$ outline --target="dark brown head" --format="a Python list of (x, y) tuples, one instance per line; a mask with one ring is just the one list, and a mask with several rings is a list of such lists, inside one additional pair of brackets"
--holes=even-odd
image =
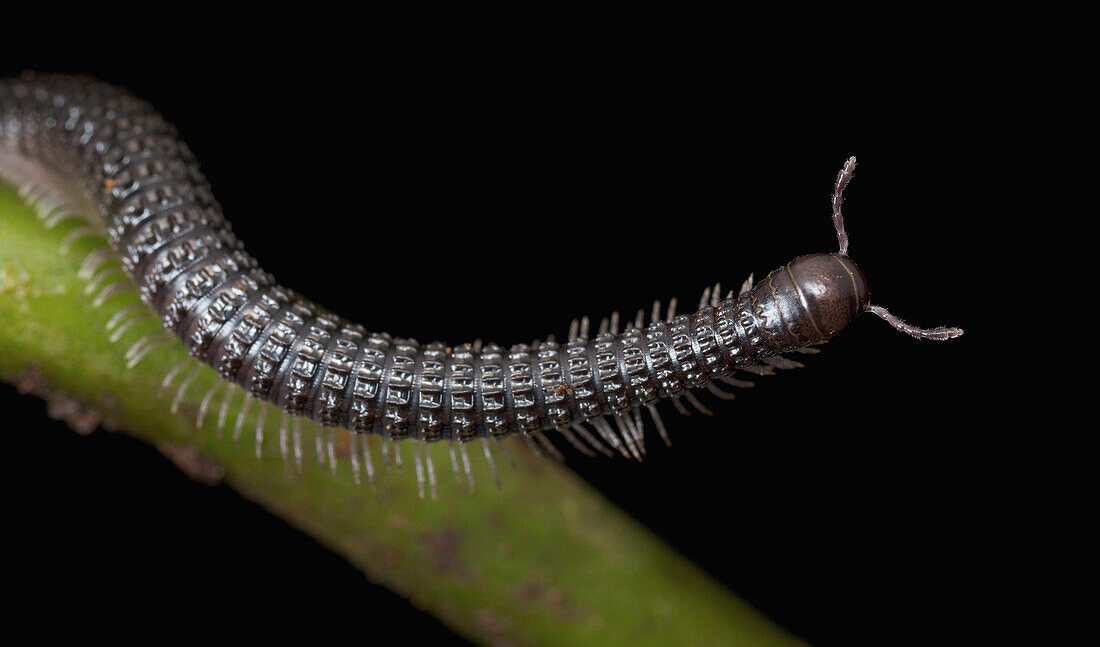
[(864, 275), (846, 255), (838, 253), (820, 253), (799, 257), (768, 275), (765, 280), (752, 288), (751, 297), (754, 312), (758, 315), (762, 332), (766, 333), (773, 348), (783, 351), (827, 340), (837, 334), (868, 308), (869, 290)]
[(864, 274), (846, 255), (837, 253), (818, 253), (799, 257), (788, 263), (785, 269), (793, 285), (795, 294), (819, 340), (831, 338), (852, 322), (858, 315), (865, 311), (869, 304), (869, 288)]

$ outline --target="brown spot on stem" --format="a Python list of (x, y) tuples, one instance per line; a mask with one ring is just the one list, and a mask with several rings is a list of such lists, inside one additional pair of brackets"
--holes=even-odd
[[(87, 435), (94, 431), (104, 422), (104, 416), (100, 409), (80, 398), (58, 390), (51, 389), (47, 379), (36, 366), (31, 366), (12, 380), (21, 394), (37, 396), (45, 400), (47, 417), (64, 422), (78, 434)], [(111, 405), (110, 401), (105, 401), (100, 405)]]
[(475, 615), (475, 623), (478, 631), (485, 639), (485, 643), (494, 647), (517, 647), (523, 643), (518, 641), (515, 637), (515, 627), (506, 619), (499, 616), (489, 609), (482, 609)]
[(197, 448), (192, 446), (167, 443), (157, 443), (156, 448), (176, 465), (183, 472), (193, 480), (208, 486), (215, 486), (221, 483), (225, 475), (225, 471), (223, 467)]
[(461, 577), (469, 576), (469, 571), (461, 556), (463, 535), (458, 529), (451, 527), (445, 527), (437, 531), (424, 533), (420, 536), (420, 540), (430, 554), (434, 568), (439, 571), (449, 573)]
[(539, 580), (527, 580), (516, 589), (513, 595), (517, 601), (527, 606), (534, 605), (543, 605), (555, 615), (564, 620), (576, 620), (582, 615), (573, 607), (569, 603), (567, 595), (562, 589), (554, 586), (548, 586)]
[(13, 296), (17, 299), (25, 299), (39, 296), (40, 292), (31, 275), (21, 266), (12, 262), (7, 262), (0, 270), (0, 294)]

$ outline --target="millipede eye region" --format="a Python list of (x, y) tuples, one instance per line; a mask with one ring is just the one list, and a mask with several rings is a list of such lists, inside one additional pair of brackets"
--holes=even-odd
[[(667, 445), (672, 425), (661, 416), (665, 400), (679, 413), (714, 413), (703, 398), (733, 399), (734, 390), (754, 385), (748, 378), (803, 366), (785, 353), (812, 353), (862, 313), (871, 312), (912, 337), (943, 341), (963, 334), (958, 328), (921, 329), (870, 303), (867, 279), (848, 255), (849, 242), (841, 211), (842, 196), (855, 171), (855, 157), (846, 161), (834, 184), (832, 215), (839, 251), (798, 257), (755, 284), (751, 275), (737, 292), (708, 287), (693, 312), (679, 313), (676, 298), (623, 318), (616, 312), (596, 323), (584, 316), (574, 320), (566, 335), (506, 346), (478, 341), (463, 344), (427, 343), (372, 330), (333, 314), (275, 281), (237, 240), (194, 156), (169, 124), (151, 106), (122, 89), (86, 77), (40, 76), (0, 81), (0, 176), (28, 196), (47, 229), (73, 218), (82, 222), (66, 236), (59, 253), (67, 253), (80, 238), (102, 236), (106, 241), (81, 259), (80, 274), (91, 307), (115, 308), (104, 331), (112, 343), (133, 340), (120, 352), (131, 369), (162, 345), (182, 343), (189, 356), (163, 374), (159, 394), (173, 413), (192, 416), (195, 426), (254, 445), (257, 456), (272, 450), (300, 470), (309, 453), (334, 472), (346, 460), (356, 481), (375, 479), (377, 460), (398, 465), (412, 457), (421, 495), (436, 495), (437, 469), (423, 443), (447, 442), (452, 472), (473, 487), (471, 452), (495, 468), (503, 437), (519, 436), (538, 452), (561, 458), (555, 443), (564, 441), (583, 453), (643, 460), (653, 433)], [(119, 307), (116, 294), (138, 295)], [(372, 450), (371, 433), (384, 440)]]

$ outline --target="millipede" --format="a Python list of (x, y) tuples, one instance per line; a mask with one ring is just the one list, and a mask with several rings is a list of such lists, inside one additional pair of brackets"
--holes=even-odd
[(105, 325), (112, 343), (155, 318), (163, 325), (135, 340), (123, 353), (130, 369), (161, 345), (182, 342), (191, 357), (166, 372), (159, 389), (175, 414), (205, 363), (221, 376), (201, 393), (194, 422), (199, 428), (212, 419), (216, 434), (253, 435), (257, 453), (263, 451), (268, 407), (260, 406), (253, 429), (245, 426), (255, 401), (270, 403), (280, 412), (277, 443), (282, 458), (302, 468), (304, 420), (317, 427), (314, 453), (336, 471), (332, 433), (344, 429), (354, 441), (349, 457), (356, 480), (376, 475), (367, 434), (381, 435), (384, 460), (401, 464), (400, 440), (412, 440), (420, 494), (435, 493), (436, 469), (421, 443), (448, 442), (456, 479), (462, 471), (473, 488), (468, 447), (475, 442), (493, 470), (493, 441), (517, 434), (539, 452), (560, 455), (553, 441), (560, 438), (586, 455), (604, 454), (643, 459), (648, 424), (667, 445), (669, 429), (658, 407), (666, 400), (678, 412), (712, 413), (698, 393), (730, 400), (733, 389), (753, 384), (739, 374), (762, 375), (803, 366), (786, 354), (814, 352), (863, 313), (875, 314), (899, 331), (918, 339), (947, 340), (964, 334), (958, 327), (919, 328), (872, 304), (866, 278), (848, 254), (849, 241), (841, 209), (844, 191), (853, 177), (857, 159), (849, 157), (836, 177), (830, 208), (839, 250), (800, 256), (755, 282), (752, 275), (736, 290), (723, 293), (720, 283), (705, 290), (694, 313), (678, 312), (676, 299), (624, 318), (615, 313), (595, 324), (586, 317), (573, 320), (566, 336), (504, 346), (479, 341), (451, 346), (374, 332), (334, 314), (275, 281), (237, 240), (196, 160), (175, 129), (148, 104), (124, 90), (88, 77), (32, 75), (0, 81), (0, 175), (32, 202), (46, 228), (74, 218), (81, 222), (63, 237), (62, 253), (84, 236), (105, 236), (107, 243), (87, 254), (79, 267), (91, 305), (104, 308), (116, 294), (136, 290), (142, 302), (120, 306)]

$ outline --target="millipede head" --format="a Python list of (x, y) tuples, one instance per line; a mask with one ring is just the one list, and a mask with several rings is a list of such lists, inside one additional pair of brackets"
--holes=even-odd
[(869, 307), (869, 289), (864, 273), (843, 253), (821, 253), (798, 257), (786, 265), (786, 271), (796, 291), (797, 296), (819, 340), (827, 339), (838, 333)]

